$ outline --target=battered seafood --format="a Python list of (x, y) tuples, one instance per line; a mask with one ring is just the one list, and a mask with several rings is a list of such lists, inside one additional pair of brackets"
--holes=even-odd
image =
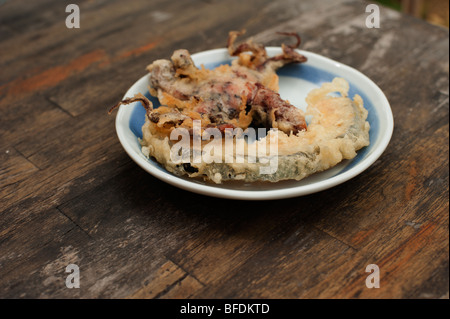
[[(228, 43), (228, 48), (230, 55), (240, 57), (230, 65), (223, 65), (213, 70), (199, 69), (195, 66), (187, 50), (176, 50), (170, 60), (157, 60), (146, 68), (150, 74), (150, 93), (158, 98), (161, 104), (165, 106), (153, 111), (150, 120), (162, 131), (169, 132), (175, 127), (181, 127), (192, 128), (192, 119), (202, 120), (202, 125), (206, 127), (217, 127), (221, 129), (238, 127), (245, 129), (251, 125), (277, 128), (288, 134), (306, 130), (306, 123), (302, 111), (281, 99), (278, 93), (278, 77), (274, 71), (286, 64), (306, 62), (306, 58), (294, 51), (294, 47), (283, 45), (283, 54), (272, 58), (268, 57), (264, 47), (249, 41), (235, 47), (234, 42), (240, 32), (230, 32)], [(300, 43), (300, 39), (296, 34), (297, 40), (297, 47)], [(251, 51), (251, 55), (246, 52)]]
[[(294, 50), (301, 43), (298, 35), (290, 33), (282, 34), (296, 37), (297, 43), (292, 46), (282, 44), (282, 54), (272, 57), (268, 56), (264, 47), (251, 41), (235, 45), (235, 41), (240, 32), (230, 32), (227, 44), (229, 55), (238, 57), (229, 65), (222, 65), (213, 70), (196, 67), (187, 50), (176, 50), (170, 60), (157, 60), (148, 66), (150, 93), (159, 99), (161, 106), (154, 109), (151, 103), (142, 95), (127, 99), (115, 106), (141, 101), (148, 112), (143, 128), (142, 151), (147, 157), (153, 157), (170, 172), (180, 176), (199, 177), (218, 183), (226, 180), (265, 181), (275, 182), (288, 179), (299, 180), (314, 173), (330, 168), (344, 159), (351, 159), (356, 155), (356, 151), (369, 144), (369, 125), (361, 97), (357, 95), (352, 100), (348, 97), (349, 85), (344, 79), (337, 78), (310, 92), (306, 100), (308, 105), (306, 113), (282, 99), (278, 93), (278, 77), (275, 70), (286, 64), (307, 62), (305, 57)], [(202, 123), (197, 128), (201, 133), (213, 128), (218, 129), (224, 141), (229, 132), (243, 131), (254, 127), (275, 128), (264, 137), (251, 141), (232, 135), (234, 148), (228, 149), (224, 146), (217, 152), (215, 161), (195, 161), (193, 154), (204, 151), (207, 142), (203, 141), (192, 149), (187, 163), (174, 160), (171, 150), (179, 140), (169, 137), (180, 128), (188, 131), (192, 141), (195, 137), (196, 123)], [(251, 151), (252, 147), (266, 150), (277, 141), (277, 154), (264, 154), (257, 159)], [(261, 170), (270, 160), (276, 160), (277, 168), (261, 175)], [(311, 118), (307, 126), (304, 115)], [(330, 95), (337, 92), (340, 96)], [(246, 144), (240, 149), (239, 144)]]

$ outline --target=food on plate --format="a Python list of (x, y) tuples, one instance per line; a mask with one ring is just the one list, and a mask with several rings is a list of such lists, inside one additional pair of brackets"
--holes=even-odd
[(349, 84), (345, 79), (337, 78), (310, 92), (306, 100), (308, 105), (305, 113), (280, 97), (276, 70), (287, 64), (307, 62), (307, 58), (294, 49), (300, 45), (300, 37), (294, 33), (281, 33), (296, 38), (296, 45), (282, 45), (282, 54), (269, 58), (264, 47), (250, 40), (236, 45), (236, 38), (243, 33), (234, 31), (229, 34), (227, 45), (230, 56), (236, 57), (230, 65), (224, 64), (212, 70), (196, 66), (187, 50), (176, 50), (170, 60), (157, 60), (148, 66), (150, 94), (158, 98), (161, 106), (154, 108), (151, 102), (141, 94), (123, 100), (109, 111), (122, 104), (128, 104), (139, 101), (146, 108), (146, 121), (142, 128), (143, 136), (141, 141), (142, 151), (145, 156), (154, 158), (169, 171), (179, 176), (197, 177), (217, 183), (230, 180), (240, 180), (248, 182), (261, 181), (275, 182), (288, 179), (300, 180), (312, 174), (333, 167), (344, 159), (351, 159), (356, 155), (356, 151), (369, 144), (369, 125), (362, 98), (356, 94), (351, 100), (348, 96)]
[[(291, 63), (307, 61), (305, 57), (293, 50), (291, 46), (283, 45), (283, 54), (273, 57), (268, 57), (264, 47), (258, 44), (248, 41), (237, 46), (233, 45), (239, 32), (231, 32), (228, 41), (228, 49), (231, 56), (238, 56), (237, 60), (233, 61), (232, 65), (223, 65), (213, 70), (209, 70), (204, 68), (198, 69), (193, 62), (187, 50), (176, 50), (170, 60), (157, 60), (147, 67), (150, 77), (150, 93), (158, 98), (163, 107), (154, 110), (152, 120), (160, 132), (166, 132), (171, 130), (175, 127), (183, 127), (192, 128), (192, 119), (200, 119), (204, 127), (233, 128), (239, 127), (245, 129), (251, 125), (261, 125), (280, 129), (288, 134), (295, 133), (307, 129), (303, 114), (300, 110), (281, 98), (278, 93), (278, 77), (275, 71), (282, 66)], [(296, 44), (300, 44), (299, 37)]]

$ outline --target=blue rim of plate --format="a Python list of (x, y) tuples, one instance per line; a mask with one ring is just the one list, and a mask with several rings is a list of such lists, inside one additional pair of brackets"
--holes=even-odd
[[(153, 175), (173, 185), (187, 190), (206, 195), (225, 198), (258, 200), (286, 198), (309, 194), (329, 188), (344, 182), (359, 174), (370, 166), (383, 153), (391, 138), (393, 129), (393, 116), (388, 102), (382, 91), (367, 77), (355, 69), (314, 53), (298, 50), (308, 58), (310, 62), (298, 65), (289, 65), (278, 70), (277, 74), (281, 77), (290, 77), (308, 81), (318, 87), (323, 83), (330, 82), (336, 77), (343, 77), (350, 83), (349, 97), (353, 97), (356, 93), (363, 98), (365, 108), (368, 110), (368, 121), (370, 125), (370, 145), (358, 151), (357, 155), (354, 159), (344, 161), (335, 168), (336, 172), (322, 180), (307, 184), (302, 181), (290, 181), (285, 188), (265, 189), (252, 188), (253, 183), (247, 188), (241, 186), (235, 189), (233, 184), (227, 187), (226, 183), (218, 185), (187, 178), (176, 176), (167, 171), (152, 159), (143, 158), (152, 167), (147, 167), (142, 161), (143, 155), (136, 157), (135, 152), (124, 146), (132, 141), (125, 140), (119, 131), (118, 125), (120, 112), (127, 112), (128, 121), (125, 128), (131, 131), (135, 138), (134, 143), (140, 144), (138, 139), (143, 137), (141, 129), (145, 119), (145, 110), (141, 103), (137, 102), (129, 106), (121, 106), (116, 119), (116, 126), (119, 139), (127, 152), (140, 166)], [(217, 49), (199, 53), (192, 56), (197, 65), (202, 64), (207, 68), (211, 69), (223, 64), (230, 64), (233, 59), (224, 55), (225, 49)], [(213, 55), (216, 53), (222, 57), (215, 61), (203, 63), (200, 55)], [(159, 107), (159, 101), (148, 93), (148, 89), (139, 91), (152, 101), (155, 107)], [(280, 48), (267, 48), (269, 55), (279, 53)], [(133, 87), (124, 96), (128, 97), (134, 95)], [(120, 125), (123, 130), (125, 124), (122, 119)], [(333, 71), (325, 70), (322, 66), (333, 69)], [(164, 178), (163, 174), (170, 175), (170, 178)]]

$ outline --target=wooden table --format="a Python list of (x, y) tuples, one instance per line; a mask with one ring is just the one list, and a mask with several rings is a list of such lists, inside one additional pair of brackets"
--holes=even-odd
[[(381, 29), (369, 29), (365, 26), (367, 2), (355, 0), (252, 1), (183, 1), (141, 0), (135, 1), (77, 0), (81, 14), (81, 29), (69, 29), (65, 27), (67, 1), (46, 0), (18, 1), (0, 3), (0, 173), (0, 297), (5, 298), (331, 298), (448, 298), (449, 272), (449, 239), (448, 226), (449, 192), (449, 31), (381, 7)], [(356, 68), (374, 80), (387, 95), (394, 113), (395, 129), (390, 145), (376, 163), (357, 177), (337, 187), (308, 196), (270, 202), (249, 202), (209, 198), (172, 187), (147, 174), (127, 156), (116, 136), (114, 118), (106, 112), (135, 81), (146, 73), (145, 66), (157, 58), (168, 58), (174, 49), (185, 48), (193, 53), (224, 46), (228, 30), (248, 29), (246, 34), (267, 45), (280, 45), (280, 38), (274, 31), (298, 31), (303, 37), (302, 49), (318, 53)], [(80, 271), (80, 289), (68, 289), (65, 284), (68, 264), (76, 264)], [(368, 264), (377, 264), (380, 270), (380, 288), (368, 289), (365, 284)]]

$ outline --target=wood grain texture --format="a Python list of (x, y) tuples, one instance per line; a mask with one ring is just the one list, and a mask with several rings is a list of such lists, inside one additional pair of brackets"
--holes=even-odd
[[(314, 0), (186, 1), (140, 0), (130, 1), (80, 0), (81, 29), (67, 29), (65, 7), (70, 1), (44, 0), (40, 1), (18, 0), (0, 4), (0, 291), (1, 298), (448, 298), (449, 270), (449, 199), (449, 31), (381, 7), (381, 29), (366, 29), (365, 24), (367, 2), (356, 0), (320, 1)], [(163, 183), (146, 173), (131, 161), (122, 148), (116, 136), (113, 117), (105, 113), (145, 71), (145, 66), (156, 59), (169, 57), (174, 49), (185, 48), (193, 53), (224, 46), (228, 31), (246, 28), (248, 36), (267, 45), (279, 45), (281, 40), (275, 31), (297, 31), (302, 35), (303, 49), (318, 53), (354, 67), (373, 79), (388, 96), (394, 115), (395, 127), (392, 139), (384, 154), (364, 173), (337, 187), (309, 196), (269, 202), (247, 202), (210, 198), (186, 192)], [(365, 285), (367, 264), (378, 264), (381, 272), (381, 289), (368, 289)], [(71, 263), (78, 264), (81, 276), (80, 289), (67, 289), (65, 267)]]

